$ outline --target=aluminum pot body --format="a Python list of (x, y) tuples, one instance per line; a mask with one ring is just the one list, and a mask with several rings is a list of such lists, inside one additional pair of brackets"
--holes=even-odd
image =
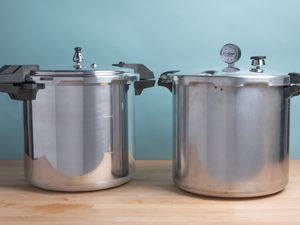
[(173, 121), (174, 143), (173, 177), (176, 185), (187, 191), (199, 194), (222, 197), (247, 197), (267, 195), (284, 189), (288, 181), (289, 118), (289, 100), (285, 93), (285, 86), (269, 86), (265, 84), (253, 84), (238, 86), (224, 86), (211, 83), (187, 82), (190, 77), (178, 76), (173, 83)]
[(33, 185), (45, 189), (63, 191), (85, 191), (105, 189), (120, 185), (130, 180), (134, 172), (134, 159), (133, 155), (134, 147), (133, 105), (134, 97), (133, 87), (130, 80), (124, 79), (105, 82), (82, 77), (59, 78), (43, 79), (37, 76), (34, 81), (45, 84), (45, 88), (38, 92), (35, 100), (24, 101), (25, 152), (25, 165), (27, 178)]

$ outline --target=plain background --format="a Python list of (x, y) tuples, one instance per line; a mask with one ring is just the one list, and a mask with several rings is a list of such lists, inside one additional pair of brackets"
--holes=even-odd
[[(127, 62), (142, 62), (152, 69), (157, 77), (166, 70), (200, 68), (219, 69), (224, 66), (219, 57), (219, 50), (224, 44), (232, 42), (238, 44), (242, 50), (242, 57), (238, 64), (239, 67), (249, 68), (251, 55), (267, 55), (267, 68), (284, 73), (300, 71), (300, 21), (299, 17), (300, 1), (296, 0), (277, 1), (271, 0), (225, 0), (180, 0), (63, 0), (0, 0), (0, 65), (9, 64), (22, 64), (59, 65), (72, 64), (73, 47), (82, 46), (87, 63), (96, 62), (99, 68), (121, 60)], [(172, 104), (171, 95), (165, 88), (157, 87), (143, 91), (143, 95), (136, 97), (136, 158), (141, 159), (171, 159), (171, 132)], [(0, 94), (0, 159), (21, 159), (23, 155), (23, 136), (22, 103), (10, 100), (6, 94)], [(300, 158), (300, 97), (292, 100), (291, 116), (290, 145), (291, 154), (293, 158)]]

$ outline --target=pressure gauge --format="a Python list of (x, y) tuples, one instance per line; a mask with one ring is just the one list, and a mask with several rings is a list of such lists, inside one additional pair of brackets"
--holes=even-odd
[(221, 60), (228, 64), (228, 67), (223, 69), (224, 72), (232, 72), (239, 71), (239, 69), (234, 67), (234, 63), (238, 61), (239, 60), (241, 56), (241, 52), (240, 48), (236, 45), (232, 44), (227, 44), (223, 46), (220, 52)]

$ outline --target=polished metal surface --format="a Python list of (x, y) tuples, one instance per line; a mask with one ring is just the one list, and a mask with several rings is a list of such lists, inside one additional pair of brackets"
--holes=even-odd
[(251, 61), (251, 65), (254, 66), (250, 71), (253, 72), (262, 73), (264, 70), (262, 68), (263, 65), (264, 67), (265, 63), (266, 56), (252, 56), (251, 58), (250, 56)]
[(93, 69), (96, 69), (97, 68), (97, 64), (95, 63), (93, 63), (89, 66)]
[(120, 185), (128, 181), (134, 173), (134, 122), (133, 107), (134, 95), (140, 95), (144, 89), (155, 86), (154, 73), (143, 64), (121, 62), (112, 66), (122, 67), (122, 70), (107, 69), (95, 70), (97, 66), (94, 62), (88, 67), (82, 65), (83, 57), (80, 47), (74, 47), (75, 52), (73, 58), (75, 70), (40, 70), (38, 65), (7, 65), (0, 68), (0, 92), (8, 93), (12, 99), (23, 101), (25, 153), (25, 165), (27, 178), (35, 186), (46, 189), (60, 191), (84, 191), (99, 190)]
[(174, 141), (174, 159), (173, 174), (176, 185), (185, 190), (199, 194), (223, 197), (250, 197), (271, 194), (284, 189), (288, 181), (288, 154), (289, 132), (289, 99), (284, 95), (284, 86), (271, 86), (261, 83), (239, 86), (219, 86), (214, 83), (190, 82), (188, 76), (175, 76), (173, 89)]
[[(133, 97), (134, 91), (130, 80), (118, 80), (107, 83), (98, 83), (93, 79), (80, 77), (76, 79), (72, 77), (55, 77), (49, 80), (43, 80), (46, 88), (38, 92), (36, 100), (24, 102), (24, 110), (26, 161), (26, 174), (29, 181), (34, 185), (46, 189), (64, 191), (84, 191), (104, 189), (119, 185), (128, 181), (134, 172), (134, 163), (133, 152), (134, 148)], [(40, 77), (33, 77), (40, 82)]]
[(251, 197), (272, 194), (280, 191), (286, 187), (288, 180), (289, 122), (289, 116), (290, 98), (300, 94), (300, 76), (297, 72), (283, 75), (261, 69), (265, 63), (266, 56), (251, 56), (253, 69), (249, 70), (238, 71), (230, 68), (240, 58), (240, 50), (236, 45), (228, 44), (222, 48), (220, 55), (223, 61), (228, 63), (228, 67), (219, 72), (213, 69), (189, 72), (177, 71), (170, 71), (162, 73), (158, 81), (158, 85), (163, 86), (170, 90), (173, 95), (173, 147), (174, 151), (173, 168), (173, 179), (177, 186), (187, 191), (199, 194), (220, 197)]
[(32, 71), (31, 76), (48, 77), (87, 77), (89, 78), (94, 77), (99, 79), (102, 77), (122, 78), (125, 74), (126, 75), (124, 71), (102, 70), (98, 71), (98, 70), (53, 70), (34, 70), (36, 71)]
[(73, 56), (73, 62), (75, 62), (75, 65), (73, 67), (76, 69), (81, 69), (82, 67), (81, 62), (82, 64), (83, 58), (84, 60), (81, 50), (82, 50), (81, 47), (76, 47), (74, 48), (75, 52)]
[(290, 84), (290, 77), (287, 75), (275, 75), (261, 74), (246, 72), (242, 71), (239, 73), (231, 74), (233, 73), (223, 74), (209, 74), (206, 72), (216, 72), (214, 71), (205, 71), (200, 74), (196, 75), (191, 73), (184, 74), (180, 72), (173, 75), (166, 76), (168, 80), (172, 80), (176, 86), (178, 80), (182, 80), (179, 82), (184, 82), (184, 85), (189, 85), (195, 83), (212, 84), (216, 86), (231, 87), (241, 87), (249, 85), (254, 85), (279, 86), (285, 86)]

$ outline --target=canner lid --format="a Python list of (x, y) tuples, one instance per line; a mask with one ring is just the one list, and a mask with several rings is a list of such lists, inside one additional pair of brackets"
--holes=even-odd
[(271, 86), (285, 86), (290, 84), (290, 79), (288, 75), (276, 75), (275, 73), (263, 72), (258, 74), (254, 72), (243, 70), (234, 73), (232, 72), (227, 72), (212, 70), (198, 70), (201, 72), (189, 71), (179, 71), (171, 75), (174, 81), (181, 80), (184, 82), (188, 82), (211, 83), (216, 85), (233, 86), (243, 86), (251, 84), (265, 84)]
[[(113, 66), (105, 67), (101, 66), (99, 70), (96, 63), (93, 63), (89, 66), (83, 64), (83, 56), (80, 47), (74, 47), (75, 52), (73, 58), (74, 65), (62, 66), (40, 66), (44, 69), (40, 70), (35, 70), (31, 71), (30, 76), (33, 77), (40, 77), (41, 79), (54, 78), (60, 79), (69, 78), (84, 78), (85, 80), (90, 78), (94, 80), (102, 81), (119, 80), (137, 80), (138, 74), (132, 69), (123, 67), (124, 61), (117, 64), (113, 64)], [(122, 67), (122, 70), (116, 70), (118, 67)]]
[(204, 83), (211, 83), (215, 85), (230, 86), (241, 86), (253, 84), (264, 84), (270, 86), (285, 86), (290, 84), (290, 79), (288, 75), (284, 75), (274, 72), (270, 71), (265, 68), (266, 56), (251, 56), (250, 59), (251, 65), (246, 69), (240, 69), (235, 67), (235, 63), (239, 60), (241, 56), (241, 52), (240, 48), (236, 45), (232, 44), (227, 44), (222, 47), (220, 53), (221, 59), (228, 65), (217, 70), (213, 69), (200, 69), (192, 71), (172, 71), (167, 75), (176, 82), (184, 82), (191, 83), (189, 82)]
[(48, 76), (55, 77), (85, 77), (87, 78), (92, 77), (90, 78), (99, 77), (107, 77), (107, 78), (111, 77), (120, 78), (127, 74), (127, 76), (130, 72), (131, 71), (111, 70), (35, 70), (37, 71), (32, 71), (31, 74), (33, 76), (39, 76), (44, 77)]
[(56, 80), (60, 81), (65, 80), (84, 80), (87, 82), (95, 82), (99, 83), (100, 82), (109, 83), (113, 81), (136, 81), (139, 75), (135, 73), (133, 72), (135, 71), (128, 69), (124, 69), (126, 70), (35, 70), (31, 71), (30, 76), (32, 78), (36, 80), (36, 79), (43, 80)]

